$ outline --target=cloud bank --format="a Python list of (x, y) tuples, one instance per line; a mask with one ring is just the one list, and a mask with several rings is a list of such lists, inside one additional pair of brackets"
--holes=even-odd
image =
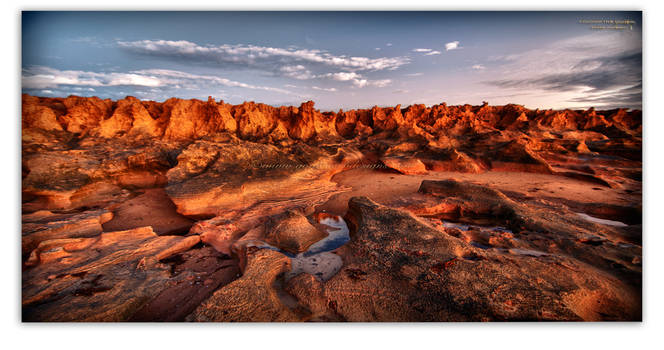
[(536, 90), (552, 94), (571, 93), (575, 96), (567, 101), (580, 106), (595, 106), (609, 108), (616, 106), (641, 108), (642, 92), (642, 55), (640, 43), (624, 33), (594, 33), (557, 42), (543, 49), (529, 51), (519, 54), (501, 57), (491, 57), (494, 62), (502, 63), (500, 71), (502, 78), (486, 81), (486, 84), (502, 88), (518, 90)]
[(291, 92), (283, 89), (265, 86), (260, 86), (239, 82), (216, 76), (198, 75), (180, 71), (161, 69), (154, 69), (138, 70), (125, 73), (111, 72), (95, 72), (75, 70), (60, 70), (53, 68), (41, 66), (25, 68), (22, 75), (22, 85), (24, 89), (56, 89), (64, 86), (77, 87), (109, 87), (126, 86), (160, 88), (170, 87), (195, 89), (203, 86), (224, 86), (276, 92), (286, 94), (291, 94)]
[[(176, 41), (162, 40), (141, 40), (139, 41), (118, 41), (117, 45), (126, 51), (135, 54), (157, 57), (169, 60), (178, 60), (204, 62), (224, 68), (238, 68), (253, 69), (266, 72), (270, 74), (301, 80), (329, 78), (338, 81), (351, 81), (355, 87), (374, 86), (381, 87), (390, 83), (384, 80), (370, 81), (357, 72), (393, 71), (410, 62), (409, 57), (386, 57), (374, 58), (337, 55), (321, 50), (269, 47), (250, 45), (201, 45), (185, 40)], [(337, 71), (328, 72), (332, 69)]]

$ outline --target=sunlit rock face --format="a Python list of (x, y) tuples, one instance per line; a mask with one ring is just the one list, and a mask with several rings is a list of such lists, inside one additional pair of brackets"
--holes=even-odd
[(641, 320), (642, 124), (639, 110), (530, 110), (518, 105), (492, 106), (411, 105), (330, 112), (317, 111), (313, 102), (277, 107), (253, 102), (231, 105), (211, 98), (206, 101), (171, 98), (165, 102), (143, 101), (130, 97), (115, 101), (81, 97), (49, 98), (22, 95), (22, 319), (29, 321), (400, 321)]

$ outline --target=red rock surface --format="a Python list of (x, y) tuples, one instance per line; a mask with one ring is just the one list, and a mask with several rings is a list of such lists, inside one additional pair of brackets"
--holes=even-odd
[[(640, 305), (637, 291), (615, 277), (566, 255), (525, 249), (504, 250), (480, 248), (445, 228), (435, 229), (426, 221), (417, 218), (408, 213), (381, 206), (363, 197), (354, 197), (350, 202), (346, 219), (354, 228), (351, 242), (343, 248), (344, 269), (324, 285), (324, 295), (334, 313), (349, 321), (481, 321), (504, 320), (571, 320), (632, 319), (640, 317)], [(487, 208), (498, 211), (498, 217), (511, 217), (515, 214), (509, 200), (484, 187), (471, 187), (478, 197), (486, 200)], [(595, 304), (588, 306), (584, 298), (590, 295)], [(565, 226), (571, 232), (573, 225)], [(610, 304), (611, 310), (604, 309)]]
[(297, 321), (298, 317), (285, 305), (281, 301), (273, 286), (278, 276), (290, 269), (290, 260), (283, 254), (267, 249), (252, 249), (248, 251), (248, 262), (242, 277), (214, 293), (211, 297), (200, 305), (188, 318), (193, 321), (221, 321), (244, 322), (272, 322)]
[[(641, 247), (642, 135), (640, 110), (530, 110), (518, 105), (492, 106), (411, 105), (321, 113), (311, 101), (299, 105), (276, 107), (254, 102), (232, 105), (211, 98), (206, 101), (172, 98), (162, 103), (129, 97), (116, 101), (79, 97), (47, 98), (22, 95), (22, 190), (23, 320), (30, 321), (374, 321), (641, 320)], [(351, 240), (328, 253), (344, 262), (339, 272), (324, 281), (309, 274), (290, 276), (292, 254), (302, 253), (327, 235), (317, 220), (332, 214), (345, 216)]]
[(310, 223), (306, 217), (297, 212), (289, 211), (285, 213), (285, 217), (273, 226), (270, 231), (266, 236), (266, 242), (288, 252), (296, 254), (306, 251), (311, 245), (327, 236), (327, 234), (323, 232)]
[(27, 268), (23, 273), (23, 320), (31, 321), (122, 321), (131, 316), (137, 307), (156, 294), (171, 280), (178, 280), (186, 277), (185, 273), (171, 279), (170, 268), (160, 261), (192, 247), (199, 241), (199, 237), (157, 236), (149, 226), (126, 231), (107, 232), (91, 238), (78, 238), (43, 240), (26, 261)]

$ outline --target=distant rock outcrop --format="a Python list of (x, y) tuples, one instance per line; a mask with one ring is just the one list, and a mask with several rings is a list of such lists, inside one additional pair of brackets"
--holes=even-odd
[(276, 141), (286, 138), (303, 141), (340, 137), (351, 138), (395, 131), (402, 137), (422, 136), (459, 135), (512, 128), (562, 131), (583, 129), (588, 130), (613, 127), (631, 135), (640, 132), (641, 112), (621, 109), (607, 111), (585, 110), (529, 110), (519, 105), (487, 106), (448, 106), (444, 103), (430, 107), (421, 105), (386, 107), (322, 113), (314, 108), (312, 100), (297, 107), (274, 107), (260, 103), (248, 102), (235, 106), (212, 100), (204, 101), (172, 98), (162, 103), (143, 101), (130, 97), (114, 102), (93, 97), (43, 98), (23, 95), (23, 128), (36, 128), (46, 130), (66, 130), (73, 133), (89, 132), (107, 138), (123, 135), (134, 135), (143, 134), (168, 140), (196, 139), (223, 131), (237, 134), (239, 138), (247, 140), (259, 140), (269, 136)]

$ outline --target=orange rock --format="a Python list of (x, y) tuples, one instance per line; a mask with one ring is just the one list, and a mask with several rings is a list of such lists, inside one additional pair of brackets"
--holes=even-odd
[(135, 197), (109, 207), (113, 212), (113, 219), (103, 224), (104, 231), (118, 231), (131, 229), (141, 227), (150, 226), (159, 235), (181, 235), (188, 232), (194, 221), (177, 213), (175, 206), (162, 188), (153, 188), (144, 190), (142, 194), (139, 194)]
[(60, 124), (64, 126), (67, 131), (74, 133), (83, 133), (95, 128), (110, 114), (112, 107), (112, 102), (109, 100), (102, 100), (96, 97), (84, 97), (70, 96), (62, 100), (67, 109), (67, 114), (59, 118)]
[(218, 104), (211, 98), (205, 103), (199, 100), (184, 100), (172, 98), (163, 103), (164, 113), (162, 118), (167, 119), (167, 125), (164, 134), (164, 138), (170, 140), (193, 139), (223, 131), (235, 132), (237, 128), (236, 120), (231, 115), (231, 107), (222, 103)]
[[(175, 320), (254, 321), (311, 320), (315, 321), (568, 320), (640, 320), (641, 252), (641, 112), (618, 109), (606, 111), (530, 110), (520, 105), (417, 105), (320, 112), (311, 100), (298, 106), (275, 107), (250, 101), (234, 106), (221, 101), (172, 98), (162, 103), (129, 97), (116, 101), (77, 97), (47, 98), (22, 95), (22, 188), (23, 316), (24, 320), (77, 321)], [(345, 213), (352, 241), (326, 254), (343, 263), (322, 280), (310, 275), (295, 276), (303, 267), (267, 245), (298, 254), (326, 235), (306, 218)], [(585, 219), (577, 212), (626, 223), (618, 227)], [(425, 181), (451, 177), (458, 180)]]
[(219, 225), (220, 226), (214, 225), (208, 222), (202, 221), (193, 225), (189, 232), (191, 234), (200, 235), (201, 240), (203, 243), (211, 245), (216, 251), (227, 255), (231, 255), (231, 246), (238, 239), (237, 234), (242, 231), (239, 231), (237, 226), (233, 224)]
[(39, 98), (24, 94), (22, 97), (22, 125), (24, 130), (30, 128), (37, 128), (47, 130), (62, 130), (62, 126), (58, 123), (56, 114), (51, 108), (39, 104)]
[(144, 136), (162, 138), (166, 140), (192, 140), (226, 131), (246, 140), (260, 140), (269, 135), (274, 142), (307, 141), (316, 138), (320, 140), (332, 140), (341, 136), (348, 139), (395, 131), (403, 138), (420, 138), (434, 140), (445, 135), (456, 136), (487, 133), (496, 130), (510, 130), (519, 131), (538, 130), (565, 131), (581, 129), (615, 128), (629, 134), (638, 135), (641, 131), (641, 112), (618, 109), (599, 113), (593, 109), (581, 112), (569, 110), (529, 110), (519, 105), (491, 106), (486, 103), (480, 106), (448, 106), (444, 103), (430, 107), (422, 105), (411, 105), (402, 110), (400, 104), (393, 108), (374, 107), (370, 109), (363, 109), (322, 113), (315, 109), (312, 101), (306, 102), (299, 107), (274, 107), (259, 103), (249, 102), (234, 106), (209, 98), (206, 102), (194, 99), (188, 100), (172, 98), (163, 103), (140, 101), (130, 96), (115, 103), (109, 100), (71, 96), (67, 98), (42, 98), (23, 95), (23, 118), (24, 129), (63, 130), (82, 135), (93, 129), (95, 134), (107, 137), (130, 134), (136, 137)]
[(401, 173), (410, 175), (421, 174), (426, 174), (427, 170), (425, 164), (421, 161), (419, 159), (411, 158), (384, 157), (381, 161), (388, 167), (396, 170)]
[(284, 219), (278, 222), (269, 232), (266, 237), (267, 242), (283, 250), (296, 254), (306, 251), (311, 245), (327, 236), (327, 234), (318, 229), (308, 221), (306, 217), (297, 212), (289, 211)]
[(93, 210), (81, 213), (71, 214), (56, 214), (49, 211), (40, 211), (30, 214), (24, 215), (22, 219), (22, 253), (26, 254), (35, 249), (40, 242), (54, 239), (84, 237), (90, 237), (100, 234), (103, 230), (102, 225), (112, 219), (113, 214), (106, 210)]
[(233, 111), (237, 124), (238, 136), (243, 139), (249, 139), (253, 140), (262, 138), (268, 135), (274, 127), (276, 123), (274, 116), (269, 111), (268, 105), (256, 104), (252, 102), (248, 103), (244, 102), (242, 105), (234, 106)]
[(41, 242), (31, 255), (27, 263), (28, 267), (23, 273), (23, 319), (29, 321), (127, 321), (142, 303), (156, 296), (167, 287), (169, 281), (177, 281), (188, 278), (193, 273), (187, 273), (171, 278), (170, 267), (159, 261), (190, 248), (199, 241), (198, 236), (183, 237), (175, 236), (157, 236), (150, 227), (124, 231), (105, 233), (93, 238), (59, 239)]
[(252, 248), (248, 254), (248, 264), (243, 276), (215, 292), (209, 299), (204, 302), (189, 316), (187, 320), (202, 322), (279, 322), (298, 321), (296, 314), (283, 304), (273, 286), (278, 276), (290, 269), (290, 259), (278, 252), (272, 250)]
[(136, 137), (156, 137), (161, 136), (161, 129), (159, 123), (151, 116), (138, 99), (131, 96), (117, 102), (117, 106), (110, 118), (101, 121), (98, 131), (99, 135), (106, 138), (114, 137), (118, 135), (125, 135)]
[(289, 131), (289, 135), (292, 139), (306, 141), (315, 136), (315, 128), (314, 121), (316, 112), (314, 109), (314, 101), (308, 101), (308, 102), (301, 104), (297, 114), (293, 116), (293, 123)]

